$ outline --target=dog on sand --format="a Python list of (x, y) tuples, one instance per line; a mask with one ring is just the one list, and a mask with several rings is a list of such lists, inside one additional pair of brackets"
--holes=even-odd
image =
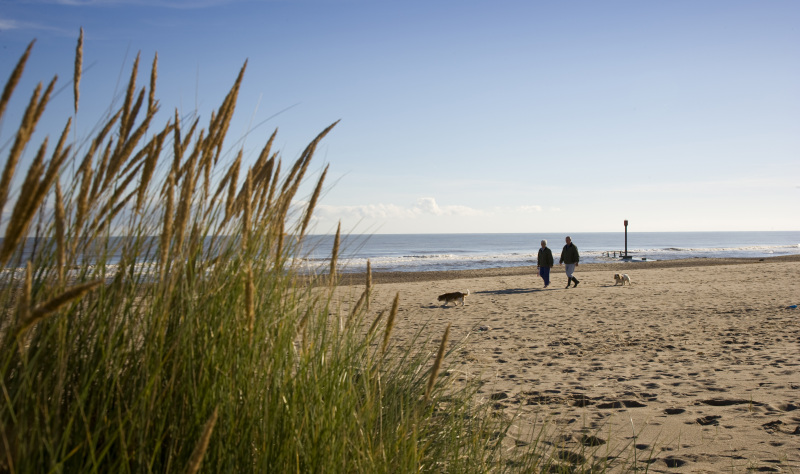
[(615, 286), (621, 284), (624, 286), (626, 282), (629, 285), (631, 285), (631, 281), (629, 275), (627, 274), (622, 274), (616, 273), (618, 274), (614, 274)]
[(438, 296), (438, 301), (444, 301), (444, 306), (447, 306), (450, 302), (454, 302), (454, 305), (458, 306), (457, 305), (460, 300), (462, 307), (465, 303), (466, 297), (471, 293), (468, 289), (466, 293), (456, 292), (446, 293)]

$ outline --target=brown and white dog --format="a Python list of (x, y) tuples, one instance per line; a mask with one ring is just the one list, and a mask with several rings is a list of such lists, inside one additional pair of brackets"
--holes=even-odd
[(438, 301), (444, 301), (444, 306), (447, 306), (448, 303), (453, 302), (456, 307), (460, 300), (462, 306), (465, 305), (465, 301), (466, 297), (471, 293), (468, 289), (466, 293), (456, 292), (446, 293), (438, 296)]
[(621, 284), (624, 286), (626, 282), (630, 285), (631, 285), (631, 281), (629, 275), (625, 274), (621, 274), (617, 273), (618, 274), (614, 274), (615, 284), (615, 286)]

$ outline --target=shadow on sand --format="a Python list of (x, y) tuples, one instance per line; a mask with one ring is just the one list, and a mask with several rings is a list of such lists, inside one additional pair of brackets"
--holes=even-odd
[(550, 291), (556, 288), (528, 288), (506, 289), (487, 291), (477, 291), (473, 294), (481, 294), (504, 295), (527, 294), (532, 293), (536, 293), (542, 291)]

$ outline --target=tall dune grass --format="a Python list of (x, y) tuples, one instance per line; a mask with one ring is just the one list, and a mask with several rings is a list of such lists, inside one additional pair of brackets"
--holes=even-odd
[[(499, 429), (471, 398), (475, 387), (449, 388), (437, 373), (444, 355), (418, 349), (399, 351), (389, 343), (397, 305), (372, 302), (369, 280), (359, 303), (348, 315), (334, 298), (336, 249), (331, 256), (333, 274), (322, 278), (299, 278), (292, 265), (325, 179), (323, 171), (306, 208), (297, 213), (292, 206), (318, 144), (336, 124), (323, 129), (285, 173), (271, 136), (255, 162), (245, 170), (241, 152), (232, 162), (220, 158), (245, 68), (241, 69), (229, 92), (206, 125), (181, 122), (178, 115), (162, 128), (153, 128), (159, 102), (155, 99), (156, 61), (152, 64), (149, 91), (136, 85), (140, 58), (135, 60), (121, 106), (102, 120), (94, 136), (83, 142), (70, 143), (71, 118), (67, 119), (56, 145), (29, 143), (57, 81), (36, 88), (22, 118), (2, 117), (33, 47), (32, 42), (7, 82), (0, 100), (0, 120), (21, 120), (10, 146), (2, 150), (6, 160), (0, 180), (0, 207), (10, 210), (0, 251), (2, 320), (0, 327), (0, 472), (403, 472), (430, 471), (469, 472), (491, 470), (501, 454), (495, 433)], [(74, 113), (78, 112), (83, 33), (75, 50)], [(34, 154), (24, 177), (17, 168), (25, 152)]]
[[(293, 265), (328, 171), (324, 168), (304, 209), (294, 208), (317, 146), (336, 124), (326, 127), (284, 173), (279, 152), (272, 149), (275, 133), (268, 138), (257, 160), (245, 170), (241, 150), (232, 161), (221, 158), (245, 66), (204, 128), (197, 120), (184, 124), (177, 114), (162, 129), (152, 126), (160, 105), (155, 96), (157, 60), (152, 61), (149, 88), (137, 88), (139, 61), (136, 57), (121, 106), (101, 120), (93, 137), (70, 143), (71, 118), (67, 118), (55, 146), (30, 143), (57, 80), (36, 88), (7, 148), (0, 183), (0, 208), (6, 209), (0, 263), (0, 472), (507, 472), (599, 470), (597, 465), (565, 463), (550, 455), (559, 447), (540, 438), (510, 454), (504, 441), (510, 423), (476, 397), (478, 384), (450, 382), (447, 371), (448, 326), (437, 347), (415, 343), (405, 350), (390, 343), (401, 295), (390, 302), (373, 302), (370, 272), (357, 303), (336, 301), (339, 231), (325, 276), (299, 275)], [(31, 43), (9, 78), (0, 97), (0, 121), (3, 117), (33, 47)], [(74, 114), (78, 111), (84, 44), (81, 30), (73, 76)], [(17, 168), (26, 152), (34, 157), (24, 175)]]

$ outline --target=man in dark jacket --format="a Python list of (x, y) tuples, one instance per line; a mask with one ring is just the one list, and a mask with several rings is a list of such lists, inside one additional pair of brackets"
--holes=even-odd
[(568, 235), (565, 240), (567, 244), (563, 247), (560, 259), (559, 264), (565, 264), (565, 269), (568, 280), (566, 288), (570, 288), (570, 283), (574, 283), (575, 288), (580, 282), (572, 275), (579, 262), (579, 257), (578, 248), (572, 243), (571, 239)]
[(551, 251), (547, 246), (547, 240), (541, 240), (541, 247), (538, 252), (537, 263), (537, 268), (540, 276), (544, 281), (544, 288), (548, 287), (550, 283), (550, 270), (554, 264), (553, 256)]

